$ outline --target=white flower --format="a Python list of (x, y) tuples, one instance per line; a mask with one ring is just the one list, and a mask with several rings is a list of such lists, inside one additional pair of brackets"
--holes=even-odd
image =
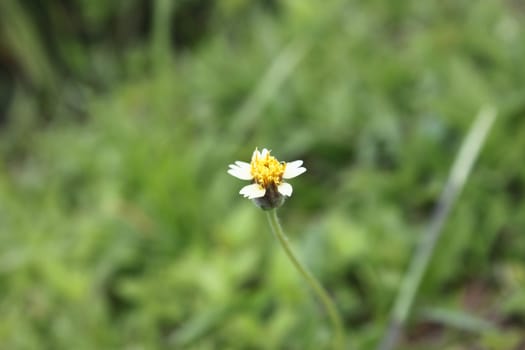
[[(291, 179), (305, 172), (306, 168), (302, 167), (303, 161), (298, 160), (288, 163), (284, 162), (280, 162), (274, 157), (270, 155), (270, 151), (265, 148), (260, 153), (257, 148), (254, 152), (250, 163), (239, 161), (229, 165), (229, 174), (242, 180), (251, 180), (252, 184), (245, 186), (240, 190), (240, 194), (249, 199), (254, 199), (261, 198), (266, 196), (270, 202), (280, 200), (282, 196), (290, 197), (293, 190), (292, 186), (288, 183), (283, 181), (283, 179)], [(279, 205), (270, 205), (270, 207), (275, 207)]]

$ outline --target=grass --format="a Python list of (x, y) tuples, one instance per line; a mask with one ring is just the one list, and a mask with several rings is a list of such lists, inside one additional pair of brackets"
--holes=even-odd
[[(186, 2), (172, 7), (174, 17), (207, 13), (205, 29), (189, 39), (170, 30), (163, 0), (149, 13), (155, 30), (140, 32), (142, 6), (136, 1), (125, 7), (79, 5), (71, 16), (79, 26), (71, 26), (60, 5), (52, 2), (40, 9), (11, 0), (0, 3), (2, 56), (1, 67), (17, 82), (0, 89), (1, 110), (6, 112), (0, 132), (0, 343), (11, 349), (175, 348), (192, 349), (318, 349), (329, 343), (331, 328), (320, 306), (274, 244), (261, 211), (238, 195), (241, 184), (226, 173), (228, 163), (248, 157), (256, 146), (272, 148), (283, 160), (304, 159), (308, 172), (294, 181), (294, 195), (279, 212), (299, 258), (318, 276), (342, 312), (345, 327), (357, 349), (374, 349), (384, 334), (392, 305), (415, 245), (435, 206), (460, 145), (481, 105), (492, 104), (500, 112), (462, 194), (447, 221), (414, 303), (400, 349), (485, 348), (512, 348), (521, 343), (525, 312), (523, 252), (525, 248), (523, 205), (525, 132), (523, 10), (513, 2), (501, 2), (335, 1), (328, 6), (298, 1), (280, 3), (222, 2), (201, 13)], [(55, 18), (54, 26), (44, 26), (38, 16)]]

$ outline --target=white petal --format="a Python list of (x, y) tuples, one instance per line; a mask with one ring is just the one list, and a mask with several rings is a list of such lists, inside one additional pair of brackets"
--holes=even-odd
[(301, 160), (297, 160), (292, 162), (287, 162), (286, 165), (288, 167), (296, 168), (300, 167), (303, 163), (303, 161)]
[(267, 190), (263, 188), (257, 184), (252, 184), (246, 186), (241, 189), (239, 193), (245, 197), (250, 199), (259, 198), (264, 196)]
[(240, 164), (229, 164), (229, 168), (232, 169), (239, 169), (244, 170), (251, 171), (251, 168), (249, 164), (247, 163), (242, 164), (243, 162), (236, 161), (238, 162), (235, 162)]
[(303, 161), (299, 160), (297, 161), (291, 162), (286, 164), (286, 166), (285, 170), (283, 174), (283, 178), (288, 179), (294, 178), (294, 177), (298, 176), (306, 171), (306, 168), (302, 167), (301, 166), (303, 162)]
[(253, 153), (252, 156), (251, 160), (252, 162), (257, 158), (261, 158), (261, 155), (257, 148), (256, 148)]
[(250, 180), (253, 178), (250, 172), (250, 168), (242, 168), (238, 166), (232, 164), (231, 163), (230, 168), (227, 172), (231, 175), (242, 180)]
[(278, 192), (282, 194), (283, 195), (290, 197), (292, 194), (293, 190), (292, 186), (288, 183), (282, 182), (278, 187)]
[(245, 162), (241, 161), (236, 161), (235, 163), (238, 167), (245, 168), (250, 168), (250, 163)]
[(270, 151), (268, 149), (264, 148), (263, 149), (261, 153), (261, 157), (264, 158)]

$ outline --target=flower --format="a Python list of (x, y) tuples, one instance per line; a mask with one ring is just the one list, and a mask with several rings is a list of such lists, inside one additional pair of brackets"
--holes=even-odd
[(254, 200), (257, 205), (264, 209), (269, 209), (279, 207), (284, 201), (284, 197), (290, 197), (293, 190), (292, 186), (288, 183), (283, 181), (283, 179), (291, 179), (305, 172), (306, 168), (302, 167), (303, 161), (298, 160), (288, 163), (284, 162), (280, 162), (274, 157), (270, 155), (270, 151), (265, 148), (261, 152), (256, 148), (254, 152), (250, 163), (239, 161), (229, 165), (228, 173), (233, 176), (243, 180), (251, 180), (252, 184), (245, 186), (238, 192), (246, 198)]

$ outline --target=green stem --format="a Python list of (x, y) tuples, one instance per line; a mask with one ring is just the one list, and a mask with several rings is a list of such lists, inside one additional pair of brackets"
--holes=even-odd
[(326, 291), (317, 280), (299, 261), (294, 254), (279, 222), (277, 215), (276, 208), (267, 212), (268, 219), (273, 232), (283, 248), (286, 254), (295, 267), (304, 278), (321, 301), (326, 310), (335, 330), (334, 349), (344, 349), (344, 333), (341, 318), (334, 304)]

